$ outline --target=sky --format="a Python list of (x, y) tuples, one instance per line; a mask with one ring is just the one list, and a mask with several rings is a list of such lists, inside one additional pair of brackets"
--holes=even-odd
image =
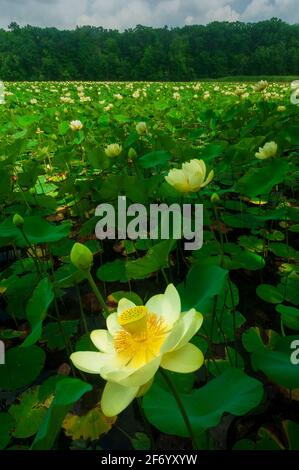
[(13, 20), (21, 25), (29, 24), (35, 26), (54, 26), (61, 29), (71, 29), (83, 25), (93, 25), (122, 30), (139, 25), (159, 27), (166, 25), (171, 26), (180, 26), (196, 24), (206, 24), (212, 21), (237, 21), (253, 22), (278, 17), (290, 23), (299, 23), (299, 15), (298, 0), (50, 0), (0, 0), (0, 27), (6, 28)]

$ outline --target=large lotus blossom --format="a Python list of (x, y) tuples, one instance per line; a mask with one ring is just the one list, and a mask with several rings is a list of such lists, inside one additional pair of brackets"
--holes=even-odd
[(276, 142), (271, 141), (273, 142), (267, 142), (264, 146), (259, 148), (259, 152), (258, 152), (255, 154), (256, 158), (260, 159), (261, 160), (269, 158), (275, 156), (277, 152), (278, 147), (276, 143)]
[(110, 314), (107, 319), (107, 330), (103, 329), (93, 331), (90, 338), (100, 352), (85, 351), (72, 353), (71, 358), (74, 365), (79, 369), (85, 372), (101, 375), (107, 382), (103, 392), (101, 404), (103, 412), (106, 416), (115, 416), (125, 409), (134, 399), (147, 391), (151, 384), (153, 378), (159, 367), (181, 373), (190, 373), (200, 368), (204, 361), (202, 352), (194, 345), (189, 342), (201, 326), (203, 319), (202, 315), (194, 309), (181, 313), (181, 304), (179, 295), (174, 286), (169, 284), (164, 294), (155, 295), (143, 306), (138, 306), (124, 297), (119, 302), (117, 312)]
[(167, 183), (174, 187), (178, 191), (183, 193), (192, 192), (196, 192), (210, 183), (213, 178), (214, 174), (214, 170), (211, 170), (206, 179), (206, 166), (203, 160), (194, 159), (188, 162), (187, 162), (182, 165), (182, 169), (171, 169), (165, 179)]

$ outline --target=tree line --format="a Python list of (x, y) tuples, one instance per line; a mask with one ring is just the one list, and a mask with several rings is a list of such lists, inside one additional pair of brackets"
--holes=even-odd
[(73, 30), (59, 30), (55, 28), (44, 28), (29, 26), (21, 27), (14, 22), (9, 25), (8, 30), (0, 29), (0, 79), (5, 80), (164, 80), (178, 81), (239, 75), (299, 75), (299, 24), (290, 25), (278, 19), (273, 19), (256, 23), (228, 22), (213, 22), (207, 25), (195, 25), (178, 28), (159, 28), (145, 27), (140, 25), (122, 32), (89, 26), (78, 27)]

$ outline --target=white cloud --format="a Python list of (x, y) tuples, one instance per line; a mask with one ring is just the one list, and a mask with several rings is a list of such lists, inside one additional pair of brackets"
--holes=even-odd
[(255, 20), (256, 18), (263, 19), (270, 16), (271, 17), (273, 10), (273, 5), (271, 1), (267, 0), (252, 0), (252, 1), (248, 6), (243, 13), (243, 18), (245, 18), (249, 20)]
[(299, 20), (298, 0), (54, 0), (50, 1), (44, 0), (0, 0), (0, 9), (1, 13), (0, 26), (5, 28), (11, 21), (15, 21), (22, 25), (27, 24), (42, 26), (55, 26), (61, 28), (73, 28), (77, 25), (84, 25), (88, 24), (112, 28), (123, 29), (141, 24), (151, 26), (182, 26), (186, 24), (205, 24), (211, 21), (255, 21), (276, 16), (293, 23)]
[(235, 21), (239, 20), (240, 16), (240, 14), (233, 9), (232, 9), (230, 5), (226, 5), (224, 6), (219, 8), (215, 10), (212, 10), (208, 11), (207, 15), (207, 19), (210, 21)]
[(299, 17), (298, 0), (252, 0), (250, 4), (246, 8), (241, 15), (241, 19), (245, 21), (255, 21), (268, 19), (272, 17), (277, 17), (282, 19), (291, 23), (299, 22)]

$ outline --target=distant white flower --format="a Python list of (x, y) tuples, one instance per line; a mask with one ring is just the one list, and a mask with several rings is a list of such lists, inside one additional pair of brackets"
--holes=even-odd
[(90, 102), (91, 100), (92, 99), (88, 96), (81, 95), (80, 98), (80, 102)]
[(136, 130), (139, 135), (143, 135), (147, 133), (147, 126), (145, 122), (139, 122), (136, 126)]
[(109, 111), (113, 108), (113, 104), (111, 103), (110, 103), (102, 109), (104, 109), (104, 111), (108, 112)]
[(137, 90), (132, 94), (132, 96), (134, 99), (138, 99), (140, 96), (140, 92), (141, 91)]
[(105, 153), (108, 157), (112, 158), (118, 156), (122, 151), (122, 146), (116, 143), (108, 145), (105, 149)]
[(278, 147), (276, 142), (272, 141), (271, 142), (267, 142), (264, 146), (259, 148), (259, 152), (255, 153), (256, 158), (260, 159), (261, 160), (273, 157), (276, 155)]
[(203, 160), (193, 159), (191, 161), (183, 163), (182, 168), (180, 169), (171, 169), (165, 179), (167, 183), (174, 187), (178, 191), (182, 193), (196, 192), (210, 183), (214, 176), (214, 172), (212, 169), (209, 173), (207, 177), (206, 172), (206, 166)]
[(72, 131), (78, 131), (82, 129), (83, 127), (83, 125), (81, 121), (79, 120), (74, 120), (70, 122), (70, 127)]
[(245, 88), (243, 87), (237, 87), (235, 91), (235, 94), (238, 96), (240, 96), (244, 94), (245, 92)]
[(70, 103), (70, 104), (74, 103), (74, 100), (68, 96), (61, 96), (60, 99), (61, 102), (64, 103)]
[(31, 105), (32, 104), (33, 105), (37, 104), (37, 99), (33, 98), (30, 100)]
[(253, 86), (253, 90), (257, 92), (263, 91), (268, 86), (268, 82), (264, 80), (262, 80), (260, 81)]

